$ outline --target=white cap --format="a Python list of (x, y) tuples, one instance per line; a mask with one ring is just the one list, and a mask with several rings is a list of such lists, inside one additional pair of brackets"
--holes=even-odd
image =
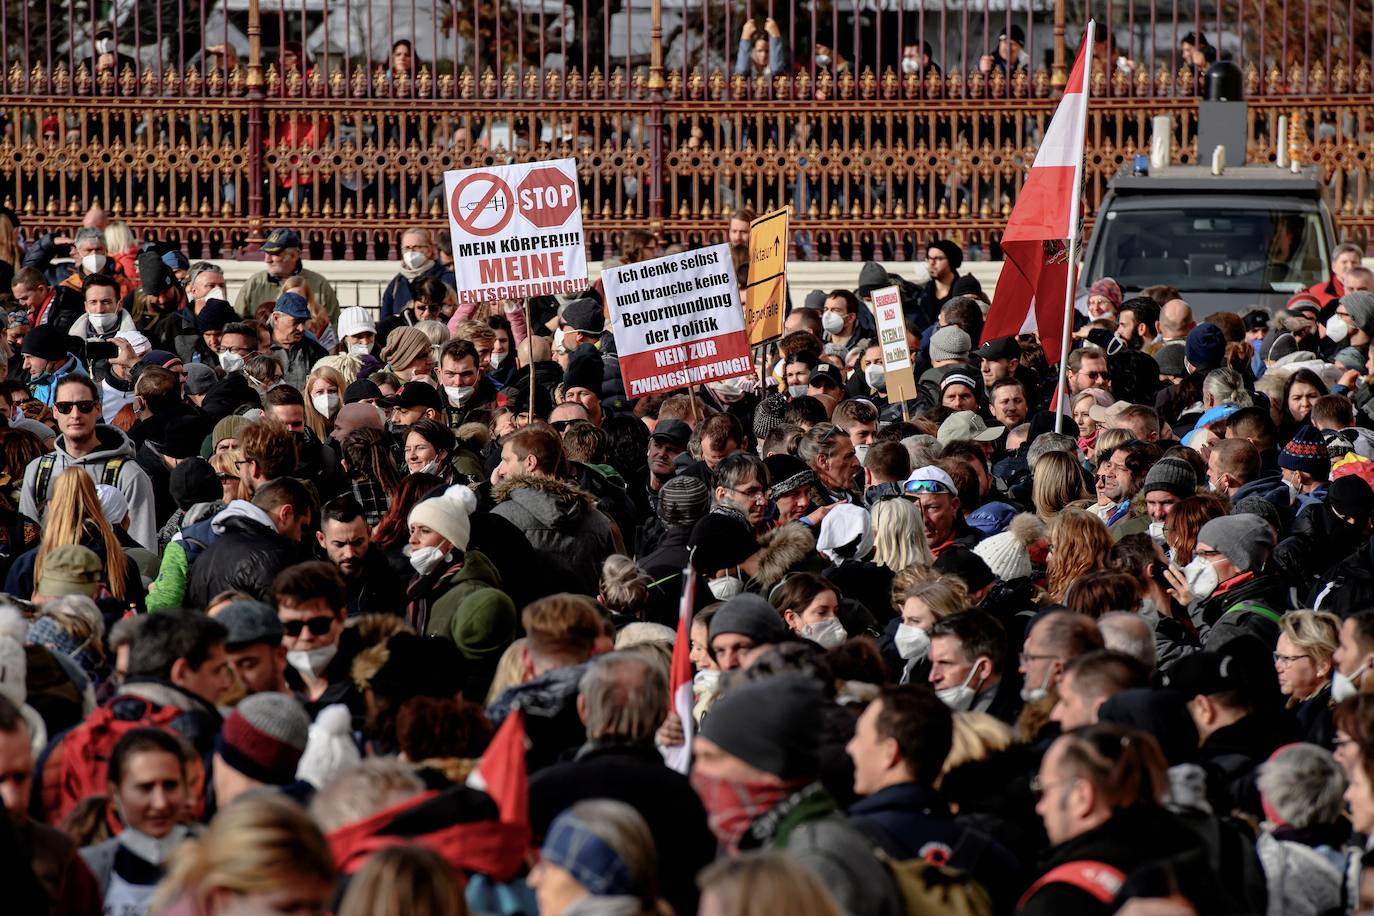
[(337, 324), (337, 332), (340, 339), (362, 333), (376, 333), (376, 325), (363, 307), (355, 306), (341, 309)]
[(958, 496), (958, 490), (951, 476), (941, 468), (932, 465), (916, 469), (908, 478), (903, 490), (909, 495), (919, 492), (919, 489), (907, 489), (909, 485), (921, 483), (933, 484), (950, 495)]

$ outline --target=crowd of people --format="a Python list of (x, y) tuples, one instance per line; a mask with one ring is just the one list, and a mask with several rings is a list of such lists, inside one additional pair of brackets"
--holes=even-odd
[[(852, 287), (799, 295), (756, 374), (638, 400), (627, 398), (600, 283), (571, 299), (459, 305), (451, 259), (428, 229), (412, 228), (378, 311), (339, 307), (327, 274), (303, 268), (299, 235), (279, 227), (264, 242), (265, 265), (229, 299), (221, 267), (130, 238), (114, 223), (26, 243), (0, 348), (8, 374), (0, 385), (0, 868), (16, 913), (650, 914), (1147, 913), (1357, 914), (1374, 906), (1374, 642), (1374, 276), (1351, 245), (1336, 250), (1330, 278), (1278, 310), (1199, 315), (1167, 285), (1128, 298), (1111, 278), (1094, 278), (1076, 324), (1064, 393), (1034, 334), (983, 341), (988, 300), (951, 240), (930, 244), (924, 284), (865, 263)], [(869, 299), (890, 284), (900, 290), (918, 392), (891, 400)], [(652, 235), (626, 233), (624, 261), (660, 254)], [(748, 217), (736, 213), (728, 240), (747, 242)]]

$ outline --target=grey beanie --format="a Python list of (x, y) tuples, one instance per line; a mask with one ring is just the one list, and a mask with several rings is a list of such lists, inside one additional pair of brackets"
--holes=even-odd
[(930, 340), (929, 353), (932, 361), (941, 360), (950, 360), (967, 361), (972, 345), (969, 335), (960, 327), (953, 325), (949, 325), (935, 331)]
[(825, 290), (818, 289), (814, 289), (806, 295), (804, 302), (804, 307), (813, 309), (819, 312), (824, 310), (825, 301), (829, 297)]
[(265, 692), (251, 695), (239, 703), (232, 714), (226, 719), (215, 744), (215, 752), (228, 766), (259, 782), (269, 785), (286, 785), (294, 780), (299, 761), (307, 745), (310, 719), (300, 704), (292, 697), (282, 693)]
[(789, 400), (786, 395), (775, 392), (763, 398), (755, 408), (752, 425), (752, 431), (756, 439), (761, 442), (774, 430), (784, 425), (785, 412), (789, 404)]
[(787, 641), (791, 635), (778, 610), (764, 598), (754, 593), (743, 593), (730, 598), (712, 617), (709, 626), (709, 640), (721, 634), (735, 634), (747, 636), (757, 645), (772, 644)]
[(784, 779), (810, 778), (819, 774), (820, 760), (817, 740), (822, 730), (822, 710), (827, 701), (814, 677), (789, 673), (775, 675), (730, 689), (713, 705), (702, 726), (702, 735), (725, 751), (758, 769)]
[(867, 296), (877, 289), (885, 287), (891, 284), (891, 278), (886, 269), (876, 262), (868, 261), (863, 266), (860, 271), (856, 288), (860, 296)]
[(708, 510), (710, 503), (710, 493), (707, 487), (699, 478), (692, 476), (679, 476), (671, 479), (664, 484), (659, 493), (658, 516), (666, 527), (693, 527)]
[(1199, 531), (1197, 538), (1199, 544), (1206, 544), (1223, 554), (1241, 571), (1258, 571), (1268, 558), (1275, 545), (1275, 532), (1266, 520), (1255, 514), (1243, 514), (1223, 516), (1206, 522)]
[(1163, 491), (1182, 498), (1194, 495), (1197, 487), (1197, 479), (1195, 471), (1191, 464), (1182, 458), (1166, 457), (1154, 464), (1147, 473), (1142, 490), (1143, 495), (1155, 491)]
[(1340, 300), (1340, 304), (1344, 306), (1351, 317), (1354, 327), (1369, 333), (1374, 333), (1374, 293), (1360, 290), (1346, 293)]

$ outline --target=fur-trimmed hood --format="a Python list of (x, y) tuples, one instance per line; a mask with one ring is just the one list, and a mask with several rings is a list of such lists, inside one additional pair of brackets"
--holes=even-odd
[(760, 539), (761, 549), (758, 555), (758, 569), (752, 580), (765, 593), (785, 576), (809, 559), (814, 559), (819, 567), (824, 565), (815, 550), (815, 538), (810, 528), (798, 522), (792, 522), (770, 531)]
[(508, 501), (518, 505), (546, 527), (561, 527), (558, 521), (575, 522), (586, 513), (595, 510), (595, 501), (593, 496), (573, 483), (564, 479), (537, 475), (519, 475), (502, 482), (493, 492), (493, 502), (498, 505)]

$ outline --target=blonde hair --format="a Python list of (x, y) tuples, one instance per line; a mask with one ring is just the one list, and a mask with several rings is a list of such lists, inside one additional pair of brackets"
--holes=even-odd
[(624, 615), (638, 617), (647, 602), (649, 577), (631, 558), (618, 554), (612, 554), (605, 560), (599, 582), (602, 604), (610, 611)]
[(347, 384), (340, 372), (330, 366), (321, 366), (317, 364), (308, 376), (303, 391), (306, 423), (319, 440), (325, 441), (329, 434), (333, 421), (319, 413), (314, 406), (310, 392), (313, 382), (320, 379), (333, 383), (336, 387), (341, 410)]
[(512, 642), (506, 649), (499, 660), (484, 705), (489, 705), (508, 689), (524, 682), (524, 667), (523, 650), (527, 641), (523, 636)]
[(906, 601), (911, 598), (918, 598), (925, 604), (937, 621), (969, 607), (967, 584), (957, 577), (940, 575), (932, 570), (913, 567), (902, 571), (894, 578), (892, 594), (893, 607), (899, 616)]
[(915, 503), (905, 499), (889, 499), (878, 502), (870, 511), (874, 536), (874, 561), (894, 572), (913, 566), (931, 566), (935, 561), (929, 548), (919, 509)]
[(841, 916), (842, 911), (827, 888), (812, 871), (784, 853), (771, 850), (745, 853), (735, 857), (719, 859), (701, 871), (696, 880), (703, 897), (709, 892), (717, 903), (713, 911), (723, 916), (768, 916), (784, 912), (792, 916)]
[(136, 236), (129, 225), (124, 220), (115, 219), (108, 222), (104, 231), (104, 238), (106, 247), (111, 257), (123, 254), (137, 247), (138, 243)]
[(466, 319), (450, 326), (451, 338), (467, 340), (475, 344), (479, 341), (495, 343), (496, 339), (496, 331), (484, 322), (476, 319)]
[(33, 578), (35, 591), (42, 579), (45, 558), (51, 550), (61, 546), (82, 544), (90, 538), (99, 541), (103, 549), (104, 581), (114, 596), (121, 600), (126, 598), (127, 561), (125, 553), (101, 507), (95, 485), (90, 476), (81, 468), (69, 467), (57, 477), (44, 522), (41, 542), (35, 559)]
[(1280, 631), (1301, 651), (1310, 655), (1318, 673), (1323, 666), (1330, 668), (1334, 652), (1339, 642), (1341, 622), (1339, 617), (1329, 612), (1321, 612), (1305, 609), (1289, 611), (1280, 620)]
[(33, 619), (49, 617), (69, 636), (91, 652), (92, 657), (103, 660), (105, 656), (103, 643), (105, 630), (103, 616), (99, 608), (92, 599), (84, 595), (73, 594), (55, 598), (44, 603)]
[(350, 878), (347, 891), (337, 911), (337, 916), (466, 916), (467, 911), (462, 884), (453, 868), (437, 853), (424, 847), (411, 845), (386, 847), (371, 855), (364, 866)]
[(1036, 462), (1032, 478), (1032, 499), (1037, 515), (1046, 520), (1051, 518), (1074, 502), (1088, 497), (1080, 466), (1072, 454), (1061, 451), (1053, 451), (1042, 454)]
[(1055, 603), (1062, 603), (1070, 586), (1088, 572), (1104, 568), (1114, 542), (1106, 525), (1099, 517), (1080, 509), (1067, 509), (1049, 520), (1048, 531), (1051, 549), (1047, 566), (1047, 586), (1050, 597)]
[(211, 893), (222, 890), (241, 895), (274, 890), (289, 878), (306, 877), (332, 884), (336, 874), (329, 846), (319, 827), (298, 804), (278, 794), (247, 794), (220, 810), (202, 836), (185, 839), (178, 848), (150, 906), (150, 913), (162, 914), (188, 896), (195, 912), (203, 912)]
[(251, 496), (237, 466), (239, 461), (243, 459), (243, 452), (241, 446), (223, 451), (214, 453), (209, 460), (213, 469), (219, 474), (227, 474), (239, 481), (237, 498), (247, 499)]
[(1134, 433), (1130, 430), (1121, 428), (1103, 430), (1099, 435), (1093, 447), (1094, 451), (1093, 460), (1095, 465), (1104, 462), (1116, 449), (1135, 438)]
[(1013, 743), (1013, 732), (1009, 726), (988, 713), (972, 711), (954, 713), (951, 749), (945, 760), (940, 773), (940, 779), (962, 765), (987, 759), (994, 753), (1004, 750)]

